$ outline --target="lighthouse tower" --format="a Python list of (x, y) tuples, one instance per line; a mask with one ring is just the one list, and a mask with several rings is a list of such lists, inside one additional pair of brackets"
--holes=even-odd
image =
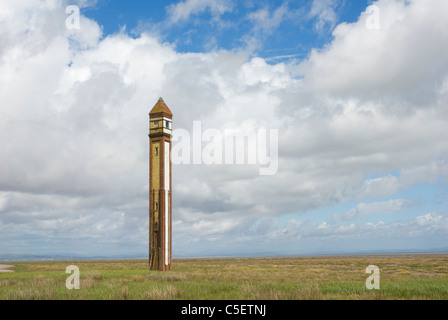
[(166, 271), (171, 270), (172, 264), (172, 230), (171, 163), (171, 144), (172, 122), (172, 113), (161, 97), (152, 109), (149, 114), (150, 133), (149, 134), (149, 156), (150, 160), (149, 169), (149, 229), (149, 251), (149, 266), (150, 270), (155, 270)]

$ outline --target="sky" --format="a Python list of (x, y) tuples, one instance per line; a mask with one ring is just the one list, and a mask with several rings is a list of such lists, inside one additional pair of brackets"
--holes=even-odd
[[(94, 256), (148, 256), (149, 159), (148, 112), (161, 96), (174, 114), (172, 129), (192, 133), (194, 123), (200, 122), (203, 130), (243, 132), (264, 129), (278, 132), (278, 167), (273, 175), (259, 175), (260, 164), (174, 164), (172, 169), (173, 207), (173, 257), (210, 255), (309, 254), (415, 250), (424, 252), (448, 247), (448, 144), (446, 140), (448, 124), (448, 2), (444, 0), (394, 0), (360, 1), (338, 0), (283, 1), (223, 0), (139, 1), (108, 0), (1, 0), (0, 5), (0, 254), (52, 254)], [(73, 11), (65, 12), (68, 5), (80, 7), (79, 28), (73, 28)]]

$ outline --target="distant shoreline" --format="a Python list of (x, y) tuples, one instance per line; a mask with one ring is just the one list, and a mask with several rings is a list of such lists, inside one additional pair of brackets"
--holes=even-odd
[[(413, 252), (409, 251), (404, 251), (400, 252), (372, 252), (350, 253), (327, 253), (305, 254), (268, 254), (264, 255), (260, 254), (234, 255), (212, 255), (190, 256), (174, 256), (173, 259), (177, 260), (200, 259), (254, 259), (261, 258), (265, 259), (288, 258), (298, 258), (302, 257), (306, 258), (315, 257), (345, 257), (368, 256), (403, 256), (408, 255), (412, 256), (425, 255), (448, 255), (448, 251), (431, 251), (421, 252), (417, 251)], [(29, 262), (72, 261), (109, 261), (132, 260), (145, 260), (149, 257), (139, 256), (133, 256), (129, 257), (123, 256), (114, 256), (108, 257), (94, 256), (90, 257), (86, 256), (63, 256), (59, 255), (51, 256), (41, 255), (43, 256), (33, 255), (8, 254), (6, 255), (0, 255), (0, 265), (5, 263), (16, 262)]]

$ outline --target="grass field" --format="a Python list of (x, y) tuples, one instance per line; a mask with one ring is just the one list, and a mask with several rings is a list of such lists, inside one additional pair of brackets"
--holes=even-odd
[[(257, 300), (298, 299), (448, 299), (448, 255), (425, 255), (300, 257), (292, 258), (243, 258), (209, 259), (177, 259), (173, 261), (173, 271), (167, 272), (147, 271), (147, 260), (101, 261), (26, 262), (6, 263), (14, 265), (13, 272), (0, 274), (0, 299), (95, 299), (202, 299), (253, 299)], [(364, 272), (368, 265), (377, 265), (380, 270), (380, 290), (368, 290), (365, 285), (366, 278), (370, 275)], [(67, 265), (77, 265), (80, 270), (80, 290), (68, 290), (65, 285), (68, 276), (65, 272)]]

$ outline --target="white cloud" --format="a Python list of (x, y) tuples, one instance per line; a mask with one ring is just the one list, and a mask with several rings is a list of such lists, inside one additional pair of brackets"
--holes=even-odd
[(254, 24), (255, 31), (259, 31), (265, 34), (271, 34), (284, 20), (288, 15), (288, 6), (287, 1), (280, 6), (271, 12), (270, 8), (262, 8), (250, 13), (247, 18)]
[[(260, 241), (265, 241), (261, 239), (269, 239), (269, 241), (294, 241), (294, 239), (313, 239), (317, 241), (323, 240), (328, 241), (333, 241), (339, 238), (358, 239), (364, 238), (368, 240), (385, 237), (392, 239), (396, 236), (402, 238), (412, 239), (432, 235), (444, 236), (448, 235), (446, 227), (448, 222), (448, 218), (447, 214), (436, 214), (432, 213), (415, 217), (407, 221), (398, 221), (387, 223), (382, 222), (374, 223), (369, 222), (362, 224), (351, 223), (349, 224), (330, 223), (325, 222), (321, 223), (312, 222), (308, 220), (299, 220), (291, 219), (283, 227), (271, 222), (272, 227), (263, 233), (255, 233), (256, 229), (251, 235)], [(435, 243), (433, 247), (442, 246), (444, 244)]]
[(200, 14), (208, 9), (212, 15), (217, 18), (227, 12), (232, 11), (233, 7), (233, 1), (229, 0), (184, 0), (186, 1), (181, 1), (176, 4), (172, 4), (167, 7), (167, 11), (169, 16), (170, 23), (176, 23), (188, 20), (192, 15)]
[(346, 220), (350, 220), (359, 217), (364, 217), (379, 214), (391, 214), (396, 212), (410, 207), (413, 203), (412, 201), (405, 199), (392, 199), (392, 200), (377, 202), (367, 203), (361, 202), (354, 208), (345, 213), (342, 218)]
[(326, 28), (332, 29), (336, 23), (338, 18), (335, 10), (339, 3), (339, 0), (313, 0), (311, 8), (308, 14), (310, 18), (316, 19), (315, 25), (315, 29), (319, 32)]
[[(446, 237), (446, 216), (441, 213), (401, 222), (377, 224), (333, 224), (294, 218), (284, 226), (276, 219), (288, 213), (300, 214), (346, 201), (361, 203), (350, 213), (353, 217), (396, 212), (410, 203), (405, 199), (367, 203), (367, 199), (389, 197), (406, 188), (423, 183), (435, 183), (448, 172), (446, 134), (448, 122), (446, 85), (448, 70), (445, 55), (448, 38), (446, 20), (442, 13), (446, 2), (440, 1), (437, 9), (423, 1), (410, 2), (381, 0), (377, 3), (385, 20), (378, 32), (365, 29), (363, 14), (358, 22), (336, 26), (334, 41), (321, 51), (316, 51), (300, 64), (268, 64), (264, 59), (250, 56), (242, 50), (183, 54), (147, 34), (132, 38), (123, 32), (100, 39), (101, 29), (94, 21), (83, 18), (79, 33), (66, 33), (64, 10), (56, 6), (40, 6), (38, 2), (2, 2), (0, 35), (0, 233), (10, 252), (17, 248), (31, 248), (33, 243), (51, 242), (61, 250), (96, 250), (87, 245), (94, 239), (98, 247), (125, 252), (131, 247), (137, 252), (146, 252), (147, 241), (148, 143), (147, 113), (159, 96), (163, 96), (174, 113), (173, 127), (191, 130), (192, 120), (202, 120), (204, 128), (229, 129), (266, 127), (279, 129), (279, 170), (277, 176), (258, 177), (258, 168), (247, 166), (173, 166), (175, 235), (179, 248), (188, 252), (187, 244), (205, 238), (212, 244), (234, 246), (233, 241), (253, 243), (261, 238), (288, 241), (337, 237), (347, 239), (362, 238), (363, 233), (388, 235), (400, 230), (422, 237), (426, 232)], [(232, 7), (225, 2), (185, 1), (170, 9), (172, 21), (180, 21), (207, 9), (218, 16)], [(285, 4), (272, 13), (264, 12), (268, 20), (264, 32), (272, 32), (286, 17)]]
[(287, 2), (283, 2), (283, 4), (274, 9), (266, 6), (249, 13), (246, 18), (253, 24), (252, 28), (248, 34), (244, 35), (241, 39), (246, 45), (246, 50), (253, 51), (260, 48), (264, 40), (275, 32), (279, 28), (282, 23), (299, 19), (299, 12), (290, 9)]
[(447, 76), (446, 72), (448, 64), (444, 54), (447, 50), (448, 22), (443, 18), (448, 4), (442, 0), (434, 1), (430, 7), (423, 1), (408, 2), (399, 0), (381, 0), (374, 3), (380, 9), (381, 25), (380, 30), (369, 30), (366, 26), (367, 13), (362, 14), (356, 23), (341, 23), (333, 31), (334, 41), (322, 51), (314, 51), (310, 56), (307, 63), (303, 64), (303, 71), (306, 75), (306, 81), (312, 87), (336, 95), (350, 95), (375, 99), (381, 99), (392, 109), (403, 112), (408, 103), (420, 105), (434, 103), (442, 82)]

